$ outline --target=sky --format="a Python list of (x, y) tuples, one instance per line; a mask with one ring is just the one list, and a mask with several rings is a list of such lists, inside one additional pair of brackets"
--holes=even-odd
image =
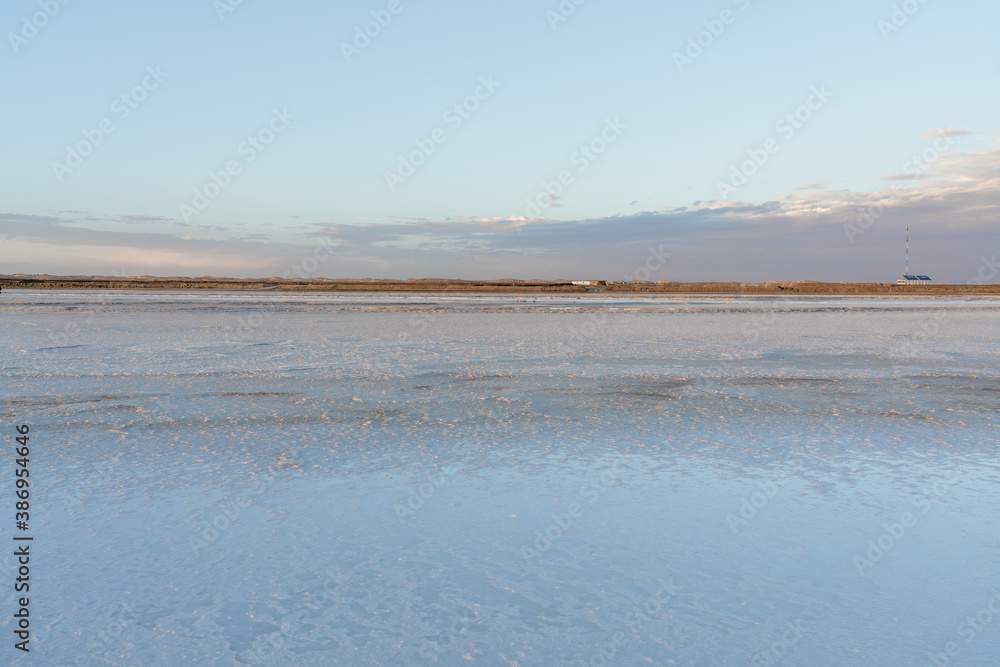
[(384, 0), (338, 3), (309, 0), (178, 0), (154, 3), (67, 0), (9, 0), (0, 7), (0, 274), (377, 278), (738, 280), (895, 281), (904, 271), (905, 225), (911, 226), (911, 269), (944, 283), (1000, 282), (1000, 114), (1000, 4), (984, 0), (844, 0), (825, 3), (749, 0), (688, 3), (636, 0), (510, 0), (499, 4), (448, 0)]

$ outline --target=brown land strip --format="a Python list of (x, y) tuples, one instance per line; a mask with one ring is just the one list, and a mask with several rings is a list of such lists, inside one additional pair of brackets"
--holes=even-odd
[(7, 289), (211, 290), (280, 291), (305, 292), (382, 292), (519, 293), (619, 293), (624, 294), (647, 293), (676, 294), (756, 294), (873, 295), (882, 294), (939, 296), (1000, 294), (1000, 284), (976, 285), (897, 285), (890, 283), (827, 283), (812, 281), (771, 281), (760, 283), (718, 282), (608, 282), (598, 281), (593, 285), (575, 285), (568, 281), (525, 281), (508, 279), (480, 281), (433, 279), (390, 280), (318, 279), (305, 280), (273, 278), (259, 279), (154, 277), (60, 276), (15, 276), (0, 276), (0, 287)]

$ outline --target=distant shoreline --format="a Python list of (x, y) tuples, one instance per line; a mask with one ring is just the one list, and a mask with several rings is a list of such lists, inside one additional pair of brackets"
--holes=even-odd
[(34, 276), (15, 275), (0, 277), (0, 288), (7, 290), (39, 289), (44, 290), (203, 290), (309, 292), (374, 292), (397, 293), (418, 292), (457, 293), (529, 293), (576, 294), (601, 293), (624, 294), (735, 294), (864, 295), (926, 295), (935, 296), (1000, 294), (1000, 284), (974, 285), (898, 285), (891, 283), (829, 283), (810, 281), (770, 281), (758, 283), (723, 282), (620, 282), (590, 281), (586, 284), (575, 284), (571, 281), (523, 281), (510, 279), (477, 281), (433, 279), (395, 280), (315, 279), (306, 280), (271, 278), (266, 279), (126, 277)]

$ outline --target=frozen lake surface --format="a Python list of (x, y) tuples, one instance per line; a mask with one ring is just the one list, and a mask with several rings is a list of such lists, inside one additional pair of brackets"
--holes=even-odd
[(32, 655), (13, 650), (13, 548), (0, 555), (3, 584), (0, 663), (50, 665), (839, 665), (1000, 665), (1000, 415), (1000, 301), (987, 299), (784, 298), (694, 297), (684, 298), (198, 293), (6, 292), (0, 296), (2, 394), (4, 529), (13, 521), (13, 425), (32, 426)]

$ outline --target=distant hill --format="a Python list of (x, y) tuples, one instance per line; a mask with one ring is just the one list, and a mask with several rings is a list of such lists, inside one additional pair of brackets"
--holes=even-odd
[(194, 290), (272, 290), (306, 292), (478, 292), (623, 293), (704, 294), (828, 294), (832, 295), (893, 294), (951, 295), (958, 294), (1000, 294), (1000, 285), (897, 285), (893, 283), (828, 283), (813, 281), (767, 281), (759, 283), (725, 282), (622, 282), (591, 280), (585, 286), (566, 280), (525, 280), (510, 278), (487, 280), (468, 280), (433, 278), (405, 279), (342, 279), (320, 278), (313, 279), (257, 278), (125, 276), (67, 276), (14, 274), (0, 276), (0, 287), (8, 289), (59, 289)]

